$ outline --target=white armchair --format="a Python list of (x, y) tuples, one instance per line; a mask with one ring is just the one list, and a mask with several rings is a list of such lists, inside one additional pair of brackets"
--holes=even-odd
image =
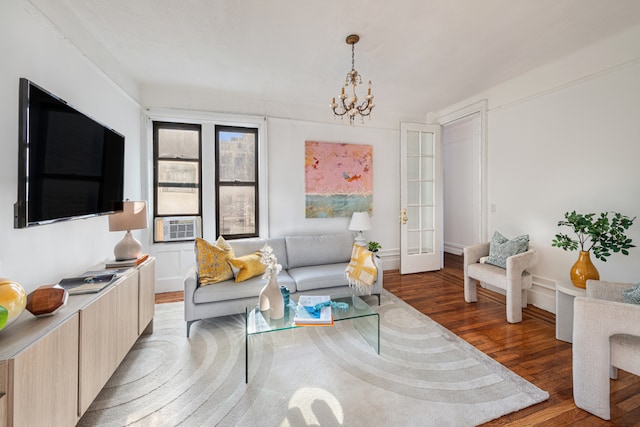
[(506, 269), (479, 262), (481, 258), (489, 255), (490, 242), (469, 246), (464, 248), (464, 298), (467, 303), (477, 302), (477, 286), (478, 282), (486, 283), (506, 291), (506, 315), (508, 323), (518, 323), (522, 321), (522, 308), (527, 307), (527, 290), (532, 287), (532, 275), (526, 270), (536, 263), (536, 250), (530, 247), (528, 251), (507, 258)]
[(573, 393), (576, 406), (606, 420), (610, 419), (610, 385), (609, 378), (616, 379), (618, 368), (636, 375), (640, 375), (640, 305), (625, 303), (622, 295), (623, 291), (634, 285), (627, 283), (587, 280), (586, 297), (577, 297), (574, 301), (573, 346)]

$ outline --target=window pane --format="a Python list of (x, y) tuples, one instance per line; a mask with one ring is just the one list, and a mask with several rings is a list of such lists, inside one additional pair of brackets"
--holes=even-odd
[(158, 186), (156, 197), (158, 215), (197, 215), (199, 211), (198, 194), (198, 188), (172, 187), (162, 187)]
[(184, 186), (197, 187), (199, 183), (199, 176), (198, 163), (192, 162), (168, 161), (158, 160), (158, 179), (159, 185), (170, 183), (182, 184)]
[(219, 189), (219, 224), (220, 234), (228, 235), (233, 234), (256, 234), (255, 221), (255, 187), (251, 186), (221, 186)]
[(176, 129), (158, 128), (158, 158), (168, 158), (191, 159), (197, 160), (199, 157), (199, 131), (194, 130)]
[(219, 134), (219, 178), (221, 182), (255, 182), (256, 140), (254, 133), (230, 132), (225, 132), (221, 131)]

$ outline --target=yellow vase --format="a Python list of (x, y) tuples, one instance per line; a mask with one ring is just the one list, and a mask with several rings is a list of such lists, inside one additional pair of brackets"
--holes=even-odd
[(591, 261), (589, 251), (580, 251), (578, 259), (571, 269), (570, 274), (572, 283), (577, 287), (585, 289), (586, 287), (586, 282), (588, 279), (599, 280), (599, 273), (595, 266)]
[(7, 328), (11, 324), (24, 312), (26, 306), (27, 296), (25, 290), (17, 283), (9, 279), (0, 278), (0, 330)]

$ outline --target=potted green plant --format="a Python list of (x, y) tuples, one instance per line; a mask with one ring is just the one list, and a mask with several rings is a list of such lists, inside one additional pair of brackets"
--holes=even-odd
[(629, 254), (628, 249), (636, 246), (632, 244), (632, 239), (628, 238), (625, 233), (633, 224), (636, 218), (631, 218), (616, 212), (605, 212), (598, 215), (594, 213), (583, 214), (573, 211), (564, 213), (565, 220), (559, 221), (558, 226), (566, 226), (572, 229), (577, 239), (563, 233), (556, 234), (551, 246), (562, 248), (566, 251), (580, 250), (578, 261), (573, 266), (571, 270), (571, 280), (575, 286), (585, 288), (587, 279), (599, 279), (599, 274), (596, 268), (590, 260), (591, 251), (597, 259), (606, 262), (608, 257), (615, 253)]
[(379, 243), (374, 241), (370, 241), (368, 245), (368, 249), (369, 251), (374, 253), (378, 252), (378, 250), (382, 248), (380, 244)]

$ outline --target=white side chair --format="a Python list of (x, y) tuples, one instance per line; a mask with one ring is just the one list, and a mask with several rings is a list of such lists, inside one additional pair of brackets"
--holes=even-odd
[(489, 255), (490, 242), (468, 246), (464, 248), (464, 298), (467, 303), (477, 302), (477, 288), (478, 282), (483, 282), (506, 291), (506, 315), (508, 323), (518, 323), (522, 321), (522, 308), (527, 307), (527, 290), (532, 287), (532, 275), (526, 270), (535, 264), (537, 260), (535, 248), (529, 247), (528, 251), (507, 258), (506, 269), (480, 262), (481, 258)]
[(576, 406), (606, 420), (610, 419), (610, 379), (616, 379), (618, 368), (636, 375), (640, 375), (640, 305), (624, 303), (622, 292), (634, 285), (627, 283), (587, 280), (586, 297), (577, 297), (574, 301), (573, 346), (573, 393)]

